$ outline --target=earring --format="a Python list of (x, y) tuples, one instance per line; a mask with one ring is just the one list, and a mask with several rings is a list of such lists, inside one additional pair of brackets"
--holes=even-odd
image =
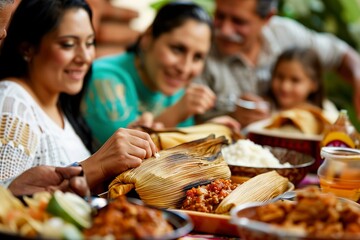
[(30, 60), (30, 58), (29, 57), (25, 55), (24, 57), (23, 55), (23, 59), (27, 62), (31, 61)]

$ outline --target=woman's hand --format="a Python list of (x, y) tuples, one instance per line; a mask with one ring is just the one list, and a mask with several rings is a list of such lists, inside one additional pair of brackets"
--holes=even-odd
[(171, 106), (164, 110), (161, 114), (156, 117), (156, 121), (162, 122), (166, 128), (176, 127), (180, 123), (184, 121), (188, 118), (195, 115), (204, 113), (208, 110), (214, 106), (216, 98), (215, 95), (209, 87), (202, 85), (193, 83), (188, 86), (184, 95), (177, 103)]
[(214, 93), (209, 87), (203, 85), (192, 83), (194, 84), (190, 84), (186, 90), (185, 94), (177, 104), (181, 106), (179, 109), (186, 117), (184, 118), (198, 114), (202, 114), (204, 113), (211, 108), (214, 107), (216, 99), (216, 95)]
[(270, 111), (270, 107), (264, 100), (264, 99), (259, 96), (251, 94), (246, 94), (241, 97), (241, 99), (252, 102), (257, 107), (253, 107), (249, 108), (245, 106), (236, 106), (236, 110), (230, 115), (242, 124), (240, 126), (245, 127), (254, 122), (265, 119), (269, 117), (270, 117), (271, 112)]
[(57, 190), (73, 192), (81, 196), (85, 196), (88, 195), (89, 189), (85, 179), (82, 175), (82, 167), (63, 167), (41, 166), (36, 167), (30, 168), (14, 179), (8, 188), (15, 195), (31, 195), (37, 192), (46, 191), (53, 192)]
[(142, 160), (154, 156), (157, 151), (157, 149), (149, 134), (138, 130), (119, 128), (94, 155), (81, 163), (89, 185), (91, 189), (104, 182), (104, 181), (115, 177), (119, 174), (131, 168), (135, 168), (141, 164)]

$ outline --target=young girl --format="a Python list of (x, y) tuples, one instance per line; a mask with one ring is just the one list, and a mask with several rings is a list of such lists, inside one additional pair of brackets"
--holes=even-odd
[(336, 115), (337, 117), (338, 112), (336, 108), (329, 100), (325, 99), (324, 94), (323, 80), (322, 78), (323, 70), (321, 66), (321, 63), (317, 55), (312, 49), (304, 48), (290, 48), (292, 49), (285, 50), (278, 58), (273, 69), (272, 81), (271, 82), (270, 96), (276, 110), (286, 110), (308, 104), (316, 106), (324, 110), (327, 115)]

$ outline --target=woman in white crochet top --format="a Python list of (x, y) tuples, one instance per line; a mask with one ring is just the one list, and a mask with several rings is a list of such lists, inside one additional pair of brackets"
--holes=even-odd
[(95, 55), (94, 32), (91, 22), (91, 11), (84, 0), (27, 0), (21, 2), (15, 12), (9, 26), (7, 36), (2, 45), (0, 57), (0, 185), (10, 186), (13, 179), (30, 168), (41, 165), (58, 166), (67, 166), (75, 162), (81, 165), (89, 186), (95, 194), (103, 189), (103, 183), (111, 179), (127, 169), (138, 166), (143, 159), (154, 155), (157, 150), (149, 135), (140, 131), (128, 129), (120, 129), (95, 153), (91, 156), (91, 135), (80, 114), (80, 100), (90, 67)]

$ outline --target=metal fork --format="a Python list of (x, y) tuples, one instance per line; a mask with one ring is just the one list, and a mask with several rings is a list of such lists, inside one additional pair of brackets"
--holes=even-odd
[(284, 193), (277, 196), (276, 197), (263, 202), (263, 204), (273, 203), (279, 200), (293, 200), (296, 196), (296, 192), (294, 191), (288, 191)]

